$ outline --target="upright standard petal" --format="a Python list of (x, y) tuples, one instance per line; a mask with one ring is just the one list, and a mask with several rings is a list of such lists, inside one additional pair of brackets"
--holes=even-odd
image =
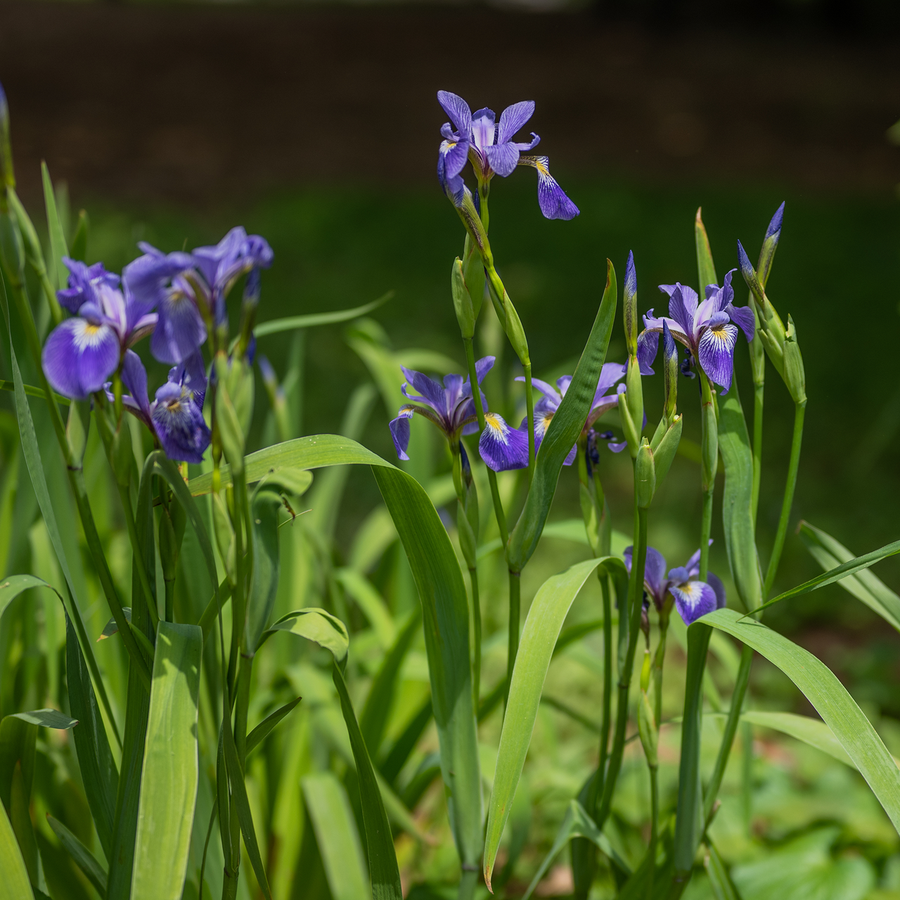
[(497, 143), (499, 144), (511, 141), (515, 135), (532, 117), (535, 107), (534, 101), (520, 101), (504, 109), (500, 117), (497, 132)]
[(486, 426), (479, 439), (479, 452), (486, 465), (496, 472), (528, 467), (528, 437), (525, 431), (511, 428), (502, 417), (494, 413), (485, 413)]
[(122, 368), (122, 382), (130, 394), (124, 398), (124, 402), (149, 425), (151, 425), (151, 411), (148, 394), (146, 370), (137, 354), (131, 350), (126, 350)]
[(60, 304), (70, 312), (76, 314), (85, 302), (98, 302), (96, 291), (98, 285), (104, 284), (112, 288), (118, 287), (120, 280), (119, 276), (106, 271), (102, 261), (89, 266), (81, 262), (64, 256), (62, 260), (69, 270), (70, 274), (67, 281), (68, 287), (57, 292), (57, 298)]
[(472, 115), (469, 105), (460, 97), (452, 92), (444, 91), (437, 91), (437, 100), (450, 119), (458, 135), (463, 138), (468, 138), (471, 127)]
[(518, 165), (526, 165), (536, 169), (538, 176), (538, 192), (539, 204), (543, 215), (549, 219), (555, 219), (570, 220), (579, 214), (579, 210), (549, 173), (547, 157), (541, 156), (532, 157), (520, 156)]

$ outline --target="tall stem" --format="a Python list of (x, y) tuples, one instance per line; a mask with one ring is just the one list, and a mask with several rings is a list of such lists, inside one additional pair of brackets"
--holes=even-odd
[(658, 765), (649, 765), (651, 804), (651, 827), (648, 851), (648, 872), (646, 897), (650, 900), (653, 898), (654, 880), (656, 863), (659, 823), (659, 797), (658, 774)]
[(619, 662), (619, 681), (615, 731), (606, 774), (603, 785), (603, 792), (595, 820), (598, 828), (602, 828), (610, 810), (617, 777), (622, 763), (628, 714), (628, 698), (640, 625), (643, 594), (643, 575), (646, 563), (647, 511), (635, 505), (635, 513), (632, 567), (629, 581), (627, 610), (628, 620), (628, 633), (626, 655)]
[(534, 472), (535, 462), (535, 452), (534, 406), (532, 376), (532, 367), (530, 362), (523, 364), (525, 380), (526, 408), (529, 455), (529, 460), (527, 481), (528, 487), (530, 487)]
[[(463, 340), (465, 349), (468, 373), (473, 390), (473, 397), (479, 429), (482, 433), (486, 425), (483, 405), (477, 378), (473, 341), (470, 337)], [(500, 496), (495, 472), (487, 467), (488, 477), (492, 498), (495, 517), (503, 544), (505, 550), (509, 535), (507, 523)]]
[(774, 581), (783, 548), (790, 517), (799, 466), (805, 411), (805, 403), (795, 405), (795, 414), (789, 465), (782, 505), (773, 548), (766, 574), (762, 598), (767, 599)]

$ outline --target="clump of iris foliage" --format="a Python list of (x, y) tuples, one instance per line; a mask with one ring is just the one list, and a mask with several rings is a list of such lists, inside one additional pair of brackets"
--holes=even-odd
[[(539, 211), (548, 219), (572, 220), (580, 212), (533, 151), (540, 139), (515, 140), (535, 111), (525, 100), (496, 115), (445, 91), (437, 179), (462, 225), (448, 293), (460, 329), (465, 367), (426, 350), (396, 358), (371, 326), (359, 325), (353, 343), (386, 398), (400, 385), (406, 401), (388, 424), (401, 467), (356, 442), (377, 390), (366, 383), (350, 396), (342, 434), (296, 437), (287, 397), (297, 368), (257, 353), (257, 338), (357, 319), (376, 306), (255, 323), (266, 269), (277, 263), (266, 239), (233, 227), (217, 245), (169, 252), (145, 244), (119, 275), (87, 260), (87, 218), (70, 227), (45, 167), (46, 249), (15, 192), (7, 103), (0, 89), (0, 287), (15, 415), (6, 424), (0, 520), (3, 524), (0, 642), (17, 675), (0, 686), (0, 850), (4, 864), (2, 898), (362, 897), (531, 895), (567, 845), (571, 880), (557, 894), (674, 899), (701, 886), (716, 896), (867, 896), (875, 875), (852, 858), (831, 859), (835, 830), (813, 831), (765, 859), (734, 866), (719, 849), (719, 797), (733, 745), (740, 743), (747, 769), (752, 724), (784, 732), (858, 770), (896, 829), (900, 824), (898, 766), (868, 719), (824, 663), (760, 622), (766, 606), (838, 581), (900, 631), (900, 600), (867, 569), (900, 549), (900, 541), (857, 558), (823, 531), (804, 524), (803, 536), (825, 573), (776, 597), (770, 597), (791, 516), (808, 394), (796, 325), (780, 316), (765, 289), (782, 230), (783, 205), (767, 227), (755, 266), (739, 241), (733, 266), (719, 278), (699, 212), (694, 223), (698, 270), (639, 303), (638, 262), (629, 254), (621, 287), (611, 260), (599, 274), (595, 318), (573, 372), (545, 381), (533, 375), (527, 332), (501, 277), (489, 237), (489, 189), (524, 165), (537, 171)], [(757, 548), (766, 375), (794, 403), (794, 427), (774, 545)], [(526, 762), (542, 703), (588, 731), (592, 745), (583, 779), (545, 805), (528, 787), (528, 770), (542, 753), (559, 769), (573, 764), (563, 749), (538, 744)], [(654, 527), (654, 501), (664, 480), (688, 474), (699, 493), (701, 516), (681, 523), (690, 559), (673, 559)], [(756, 652), (787, 674), (822, 718), (754, 710), (744, 701)], [(348, 466), (368, 466), (385, 502), (362, 523), (350, 547), (336, 548), (335, 532)], [(589, 708), (544, 692), (552, 658), (578, 651), (593, 673)], [(615, 531), (604, 479), (616, 453), (632, 462), (631, 534)], [(547, 521), (559, 481), (577, 482), (582, 520)], [(753, 379), (752, 415), (743, 408), (733, 374), (735, 353), (748, 353)], [(416, 481), (416, 457), (433, 449), (449, 461), (449, 477)], [(257, 369), (268, 400), (264, 447), (252, 430)], [(727, 578), (709, 571), (709, 550), (715, 521), (729, 562)], [(523, 373), (505, 384), (496, 357), (508, 347)], [(644, 384), (662, 379), (662, 408), (644, 409)], [(625, 358), (606, 359), (616, 323), (624, 333)], [(699, 446), (682, 441), (684, 418), (700, 421)], [(707, 664), (711, 655), (729, 679), (724, 698)], [(533, 816), (556, 837), (528, 839)], [(732, 282), (738, 268), (750, 294), (742, 305)], [(575, 558), (555, 551), (561, 537), (580, 548)], [(580, 592), (590, 609), (566, 622)], [(696, 470), (672, 464), (678, 453), (694, 460)], [(475, 358), (484, 338), (497, 352)]]

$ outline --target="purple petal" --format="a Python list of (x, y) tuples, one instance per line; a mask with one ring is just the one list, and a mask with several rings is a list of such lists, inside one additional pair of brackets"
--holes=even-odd
[(646, 560), (644, 574), (644, 581), (656, 601), (661, 602), (666, 582), (666, 560), (659, 551), (648, 545), (646, 553)]
[(444, 150), (450, 146), (446, 140), (440, 147), (437, 169), (438, 180), (445, 194), (449, 197), (456, 207), (461, 207), (463, 203), (466, 189), (463, 179), (459, 174), (451, 175), (447, 173), (445, 165), (445, 158), (443, 154)]
[(147, 311), (157, 305), (164, 297), (166, 283), (180, 273), (191, 270), (194, 266), (194, 258), (189, 254), (177, 252), (166, 255), (146, 244), (142, 244), (145, 254), (129, 263), (122, 272), (126, 290), (133, 295), (133, 301), (141, 304)]
[(496, 472), (528, 467), (528, 438), (525, 431), (512, 429), (500, 415), (489, 413), (485, 416), (486, 426), (479, 440), (479, 452), (486, 465)]
[(131, 350), (126, 350), (122, 370), (122, 381), (130, 396), (136, 408), (149, 426), (151, 421), (151, 411), (148, 397), (147, 376), (146, 370), (137, 354)]
[(548, 171), (548, 157), (539, 156), (535, 157), (520, 157), (519, 164), (528, 165), (536, 169), (538, 173), (538, 195), (540, 208), (545, 218), (554, 219), (570, 220), (579, 214), (579, 210), (564, 192)]
[(697, 294), (690, 288), (677, 283), (670, 297), (669, 310), (671, 318), (679, 325), (683, 332), (689, 336), (693, 336), (695, 314), (697, 310)]
[(193, 463), (202, 463), (204, 450), (209, 446), (211, 435), (201, 411), (192, 398), (189, 390), (175, 383), (169, 382), (158, 390), (152, 412), (152, 421), (164, 451), (171, 460)]
[(493, 367), (496, 358), (493, 356), (486, 356), (476, 362), (476, 374), (478, 383), (480, 384), (487, 373)]
[(713, 590), (716, 597), (716, 609), (726, 608), (727, 603), (726, 592), (723, 584), (719, 578), (713, 572), (707, 572), (707, 582)]
[(409, 459), (407, 453), (410, 437), (410, 420), (413, 414), (413, 409), (410, 407), (402, 407), (399, 411), (397, 417), (390, 421), (389, 425), (396, 452), (400, 460), (405, 461)]
[(534, 101), (520, 101), (506, 108), (501, 114), (497, 132), (497, 143), (501, 144), (511, 140), (520, 129), (529, 121), (533, 114), (535, 106)]
[(494, 112), (488, 108), (482, 108), (474, 113), (472, 116), (471, 128), (472, 140), (478, 150), (484, 152), (488, 146), (493, 146), (496, 128)]
[(469, 140), (451, 141), (446, 140), (441, 143), (439, 150), (439, 176), (445, 181), (455, 178), (462, 170), (467, 162), (469, 146)]
[(637, 294), (636, 274), (633, 255), (633, 251), (629, 251), (626, 267), (626, 275), (624, 285), (624, 296), (628, 298)]
[(717, 608), (717, 600), (715, 592), (709, 585), (699, 581), (686, 581), (679, 584), (670, 585), (669, 590), (675, 599), (675, 604), (678, 611), (686, 625), (690, 625), (702, 616)]
[(600, 375), (594, 401), (595, 403), (599, 401), (600, 397), (621, 380), (625, 376), (627, 367), (623, 364), (610, 362), (603, 364)]
[(459, 135), (464, 138), (468, 137), (471, 125), (472, 115), (469, 105), (460, 97), (453, 93), (445, 91), (438, 91), (437, 96), (438, 101), (450, 119)]
[(752, 341), (755, 333), (755, 316), (753, 310), (749, 307), (736, 307), (729, 303), (725, 310), (729, 315), (732, 321), (739, 325), (748, 341)]
[(119, 276), (106, 271), (102, 261), (87, 267), (83, 262), (66, 257), (62, 257), (62, 261), (70, 271), (66, 289), (57, 292), (57, 298), (62, 306), (72, 313), (77, 313), (83, 303), (91, 301), (96, 302), (96, 289), (98, 285), (104, 284), (112, 288), (118, 287), (120, 280)]
[(737, 244), (739, 264), (743, 277), (748, 284), (756, 278), (756, 273), (739, 239)]
[(104, 324), (94, 324), (83, 318), (77, 317), (63, 321), (49, 336), (42, 351), (42, 364), (49, 383), (57, 392), (73, 399), (84, 399), (90, 394), (101, 389), (118, 367), (120, 356), (120, 342), (112, 326)]
[[(401, 366), (401, 370), (407, 380), (401, 390), (408, 399), (426, 403), (441, 415), (445, 415), (447, 411), (444, 389), (442, 385), (421, 373)], [(418, 393), (418, 395), (409, 393), (407, 389), (410, 384)]]
[(657, 355), (658, 349), (658, 333), (655, 331), (645, 330), (638, 336), (637, 355), (641, 375), (652, 375), (654, 372), (652, 365)]
[(785, 204), (783, 201), (770, 221), (765, 236), (764, 241), (773, 240), (777, 245), (782, 227)]
[(709, 379), (723, 388), (723, 394), (729, 390), (733, 371), (733, 356), (737, 333), (737, 327), (730, 324), (725, 324), (705, 329), (699, 343), (699, 363)]
[(502, 143), (495, 145), (486, 147), (486, 153), (488, 162), (492, 170), (497, 174), (505, 178), (512, 173), (518, 164), (520, 153), (519, 149), (512, 143)]
[(193, 299), (179, 292), (163, 295), (158, 312), (159, 318), (151, 339), (151, 352), (158, 361), (172, 365), (180, 363), (193, 354), (206, 338), (206, 327)]

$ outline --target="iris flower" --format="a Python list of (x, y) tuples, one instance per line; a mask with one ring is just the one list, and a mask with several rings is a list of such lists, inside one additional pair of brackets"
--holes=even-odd
[(755, 329), (754, 312), (748, 307), (735, 307), (733, 303), (734, 293), (731, 283), (733, 269), (725, 275), (723, 286), (709, 285), (706, 289), (706, 299), (698, 304), (698, 294), (691, 288), (677, 283), (673, 285), (660, 285), (660, 290), (669, 296), (669, 317), (655, 318), (653, 308), (644, 316), (645, 329), (638, 338), (638, 357), (643, 373), (652, 373), (651, 366), (658, 351), (658, 336), (666, 323), (673, 338), (687, 348), (696, 362), (711, 381), (722, 386), (724, 395), (730, 387), (733, 373), (733, 355), (739, 325), (748, 341), (752, 340)]
[(156, 391), (154, 403), (148, 402), (147, 373), (137, 354), (129, 350), (126, 354), (122, 372), (123, 383), (130, 393), (122, 398), (124, 405), (148, 426), (169, 459), (199, 464), (211, 440), (210, 431), (204, 420), (202, 412), (206, 383), (199, 353), (189, 359), (186, 365), (173, 367), (169, 372), (167, 382)]
[(57, 292), (60, 303), (75, 315), (61, 323), (48, 337), (42, 352), (42, 364), (49, 383), (58, 392), (73, 399), (83, 399), (102, 388), (118, 368), (127, 349), (155, 328), (157, 317), (150, 304), (134, 297), (126, 286), (124, 294), (117, 288), (119, 277), (106, 271), (100, 263), (89, 267), (80, 262), (63, 258), (70, 271), (67, 289)]
[[(700, 549), (694, 553), (685, 566), (673, 568), (666, 574), (666, 560), (658, 550), (648, 545), (644, 575), (644, 590), (659, 612), (668, 602), (667, 593), (674, 599), (675, 606), (687, 626), (702, 616), (726, 605), (725, 588), (719, 578), (711, 572), (707, 573), (707, 582), (698, 581), (699, 571)], [(627, 570), (631, 573), (633, 548), (629, 546), (624, 550), (624, 560)]]
[(534, 114), (534, 101), (521, 101), (505, 108), (498, 123), (492, 110), (484, 108), (472, 113), (467, 103), (459, 95), (439, 90), (437, 99), (451, 121), (442, 125), (441, 132), (444, 139), (439, 150), (438, 177), (444, 189), (457, 205), (461, 204), (464, 188), (461, 173), (466, 161), (470, 160), (480, 184), (486, 184), (496, 174), (506, 178), (519, 165), (530, 166), (538, 171), (538, 194), (541, 211), (546, 218), (570, 220), (579, 214), (579, 210), (563, 191), (549, 172), (547, 156), (522, 156), (538, 145), (540, 138), (532, 132), (530, 142), (517, 142), (512, 139)]
[(267, 242), (260, 236), (248, 235), (242, 227), (235, 227), (217, 245), (197, 248), (191, 253), (175, 252), (166, 254), (146, 243), (138, 244), (144, 254), (125, 267), (123, 274), (126, 286), (138, 297), (158, 308), (159, 321), (151, 342), (151, 352), (161, 363), (178, 364), (190, 357), (205, 340), (207, 335), (206, 321), (222, 322), (225, 317), (225, 298), (239, 276), (258, 268), (267, 268), (272, 264), (273, 254)]
[[(451, 442), (459, 442), (460, 436), (475, 433), (478, 429), (470, 379), (453, 373), (445, 376), (442, 384), (416, 371), (401, 367), (407, 380), (402, 387), (403, 395), (413, 402), (402, 406), (397, 415), (389, 424), (396, 451), (400, 460), (408, 460), (407, 450), (410, 437), (410, 420), (414, 414), (423, 416), (442, 430)], [(488, 356), (476, 362), (476, 372), (479, 385), (494, 363), (496, 357)], [(482, 402), (486, 408), (486, 402), (482, 394)], [(410, 392), (410, 387), (418, 393)]]

